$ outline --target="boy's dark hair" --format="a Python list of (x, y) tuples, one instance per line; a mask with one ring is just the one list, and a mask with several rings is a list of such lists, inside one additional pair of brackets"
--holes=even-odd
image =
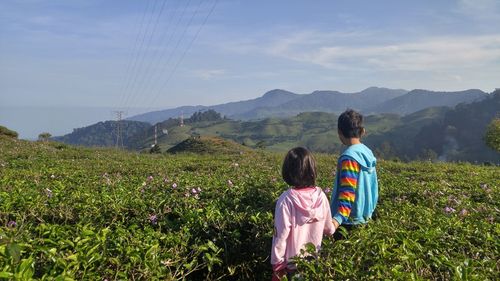
[(284, 180), (287, 184), (291, 186), (298, 187), (315, 186), (316, 178), (316, 168), (315, 159), (310, 151), (303, 147), (297, 147), (290, 150), (285, 157), (282, 168), (282, 176)]
[(364, 127), (362, 126), (363, 120), (363, 116), (359, 113), (351, 109), (348, 109), (341, 114), (338, 118), (338, 128), (344, 137), (349, 138), (359, 138), (363, 135), (364, 131)]

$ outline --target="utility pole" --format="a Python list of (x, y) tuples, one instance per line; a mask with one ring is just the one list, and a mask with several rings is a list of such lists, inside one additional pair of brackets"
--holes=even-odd
[(122, 118), (124, 114), (124, 111), (113, 111), (116, 117), (116, 125), (115, 129), (116, 129), (115, 133), (116, 133), (115, 147), (119, 147), (123, 148), (122, 126)]
[(154, 140), (154, 144), (156, 147), (157, 143), (157, 124), (155, 125)]

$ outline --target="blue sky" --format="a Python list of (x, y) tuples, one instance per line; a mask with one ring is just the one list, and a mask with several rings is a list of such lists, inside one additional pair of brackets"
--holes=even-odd
[[(86, 0), (8, 0), (0, 2), (0, 107), (14, 108), (20, 106), (47, 107), (160, 108), (199, 104), (208, 105), (254, 98), (272, 89), (279, 88), (298, 93), (309, 93), (315, 90), (334, 90), (356, 92), (371, 86), (411, 89), (419, 88), (450, 91), (477, 88), (490, 92), (500, 85), (500, 0), (426, 1), (288, 1), (168, 0), (118, 1)], [(0, 121), (7, 118), (0, 113)]]

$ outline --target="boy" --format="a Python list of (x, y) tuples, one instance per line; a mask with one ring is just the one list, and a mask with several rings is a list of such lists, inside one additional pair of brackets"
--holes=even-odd
[[(340, 224), (350, 231), (355, 226), (367, 223), (371, 218), (376, 206), (378, 198), (378, 187), (376, 171), (376, 159), (371, 150), (360, 141), (361, 137), (365, 134), (365, 130), (362, 124), (363, 120), (363, 116), (354, 110), (347, 110), (338, 117), (338, 134), (342, 143), (348, 147), (339, 157), (337, 168), (337, 172), (331, 199), (331, 211), (333, 219), (333, 223), (336, 230)], [(343, 237), (337, 232), (335, 236), (336, 240)]]

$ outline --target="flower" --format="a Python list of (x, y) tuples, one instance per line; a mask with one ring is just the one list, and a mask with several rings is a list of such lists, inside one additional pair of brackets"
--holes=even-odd
[(153, 180), (153, 175), (152, 177), (151, 175), (147, 177), (147, 181), (149, 182)]
[(227, 184), (232, 187), (233, 186), (234, 186), (233, 182), (231, 180), (227, 180)]
[(149, 216), (150, 223), (154, 225), (158, 224), (157, 223), (157, 216), (154, 214), (153, 214)]
[(460, 213), (460, 216), (463, 217), (467, 216), (469, 213), (466, 209), (462, 209)]
[(198, 193), (197, 189), (193, 188), (191, 190), (192, 195), (193, 194), (197, 194)]
[(173, 183), (172, 186), (173, 189), (177, 188), (177, 184), (175, 183)]
[(53, 194), (52, 190), (51, 190), (48, 188), (46, 188), (45, 191), (46, 195), (48, 198), (52, 198)]
[(452, 213), (456, 212), (456, 210), (454, 208), (446, 206), (444, 209), (444, 212), (449, 214)]
[(197, 187), (197, 188), (198, 193), (202, 193), (200, 192), (202, 191), (200, 187)]
[(7, 227), (14, 228), (17, 226), (17, 225), (16, 221), (10, 221), (7, 223)]
[(50, 177), (50, 178), (54, 179), (55, 177), (56, 176), (52, 174)]
[(331, 191), (331, 189), (329, 188), (325, 188), (324, 191), (326, 193), (330, 193)]

